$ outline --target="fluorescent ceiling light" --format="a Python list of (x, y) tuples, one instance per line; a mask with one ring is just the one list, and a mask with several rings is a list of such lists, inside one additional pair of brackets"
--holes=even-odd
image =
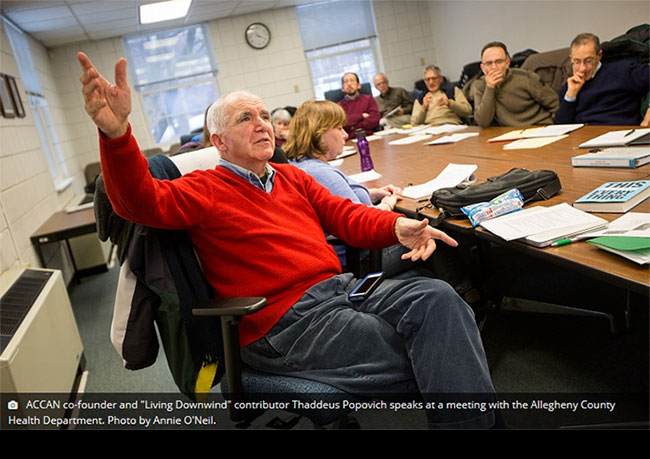
[(147, 24), (165, 21), (185, 17), (189, 9), (192, 0), (167, 0), (169, 1), (164, 1), (140, 5), (139, 9), (140, 23), (143, 24)]

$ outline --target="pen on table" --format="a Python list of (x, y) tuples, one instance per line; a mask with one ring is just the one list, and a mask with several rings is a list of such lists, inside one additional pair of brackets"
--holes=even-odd
[(635, 129), (632, 129), (632, 130), (625, 134), (624, 137), (626, 137), (630, 135), (635, 132)]
[(556, 241), (551, 244), (552, 247), (557, 247), (570, 244), (574, 242), (580, 241), (589, 238), (587, 237), (583, 237), (577, 236), (579, 237), (567, 238)]

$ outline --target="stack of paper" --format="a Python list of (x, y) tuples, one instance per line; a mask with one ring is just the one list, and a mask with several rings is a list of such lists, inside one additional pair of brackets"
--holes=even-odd
[(587, 148), (610, 147), (623, 146), (633, 144), (634, 141), (650, 133), (650, 129), (628, 129), (624, 130), (611, 131), (581, 144), (580, 143), (579, 148)]
[(607, 220), (574, 208), (565, 202), (557, 205), (549, 207), (538, 206), (523, 210), (485, 221), (480, 224), (484, 228), (508, 241), (517, 240), (539, 247), (545, 247), (556, 241), (607, 226)]
[(419, 185), (407, 187), (403, 190), (402, 195), (409, 198), (418, 199), (426, 197), (430, 197), (433, 192), (441, 188), (452, 187), (472, 179), (474, 171), (477, 169), (477, 165), (468, 165), (448, 164), (442, 172), (438, 176), (426, 183)]
[(569, 124), (551, 125), (543, 127), (531, 128), (514, 130), (488, 140), (488, 142), (493, 142), (512, 141), (522, 139), (526, 139), (544, 137), (552, 137), (561, 136), (580, 128), (585, 125), (580, 123), (581, 124)]
[(650, 264), (650, 214), (629, 212), (610, 223), (606, 230), (585, 235), (585, 237), (593, 238), (587, 241), (597, 247), (624, 257), (639, 264)]

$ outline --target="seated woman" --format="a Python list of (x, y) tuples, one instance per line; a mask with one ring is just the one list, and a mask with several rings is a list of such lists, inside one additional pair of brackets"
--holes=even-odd
[[(341, 154), (348, 136), (343, 127), (346, 121), (346, 114), (340, 106), (330, 101), (307, 101), (300, 106), (293, 117), (289, 129), (289, 138), (283, 148), (290, 163), (302, 169), (333, 193), (356, 202), (390, 211), (394, 208), (402, 189), (389, 184), (381, 188), (368, 188), (354, 181), (332, 166), (328, 162)], [(398, 245), (382, 250), (382, 268), (388, 277), (413, 267), (412, 262), (400, 260), (405, 248)], [(336, 250), (343, 267), (346, 265), (345, 248), (336, 246)]]

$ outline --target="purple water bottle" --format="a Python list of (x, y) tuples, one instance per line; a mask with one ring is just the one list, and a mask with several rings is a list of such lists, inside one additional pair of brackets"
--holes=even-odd
[(370, 154), (368, 141), (366, 138), (365, 132), (363, 129), (359, 129), (355, 132), (357, 140), (357, 147), (360, 157), (361, 164), (361, 168), (362, 172), (370, 171), (374, 169), (373, 163)]

